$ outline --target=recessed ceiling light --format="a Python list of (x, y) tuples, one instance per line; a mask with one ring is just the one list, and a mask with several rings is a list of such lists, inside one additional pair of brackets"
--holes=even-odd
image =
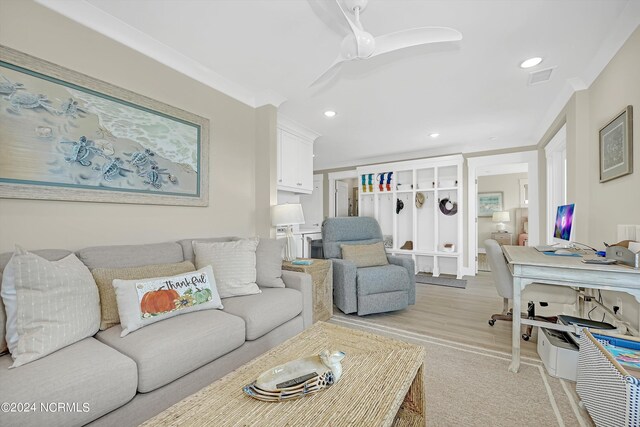
[(336, 116), (336, 112), (332, 110), (328, 110), (324, 112), (324, 115), (328, 118), (332, 118)]
[(538, 65), (542, 62), (542, 58), (540, 57), (535, 57), (527, 59), (520, 64), (520, 67), (524, 69), (534, 67)]
[(431, 133), (429, 136), (432, 138), (436, 138), (440, 136), (440, 134), (438, 133)]
[(496, 136), (492, 136), (488, 139), (493, 141), (497, 139), (497, 137)]

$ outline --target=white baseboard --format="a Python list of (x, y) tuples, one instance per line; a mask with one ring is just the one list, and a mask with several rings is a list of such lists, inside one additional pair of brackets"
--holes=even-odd
[(463, 266), (462, 271), (463, 276), (474, 276), (476, 275), (475, 268), (471, 267), (464, 267)]

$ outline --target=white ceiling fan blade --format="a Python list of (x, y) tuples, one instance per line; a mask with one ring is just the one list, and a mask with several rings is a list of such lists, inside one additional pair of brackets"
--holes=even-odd
[(462, 34), (458, 31), (454, 29), (445, 27), (422, 27), (390, 33), (385, 35), (375, 37), (375, 50), (371, 56), (375, 56), (397, 50), (420, 45), (433, 43), (457, 41), (462, 39)]
[(347, 61), (341, 56), (338, 56), (332, 65), (322, 74), (318, 77), (311, 83), (309, 87), (313, 87), (314, 86), (319, 85), (333, 78), (339, 71), (342, 66), (343, 62)]

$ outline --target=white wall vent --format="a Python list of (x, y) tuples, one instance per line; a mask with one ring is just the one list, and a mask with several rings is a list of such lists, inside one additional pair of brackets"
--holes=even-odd
[(537, 71), (529, 73), (529, 78), (528, 85), (534, 85), (544, 83), (550, 80), (553, 71), (555, 67)]

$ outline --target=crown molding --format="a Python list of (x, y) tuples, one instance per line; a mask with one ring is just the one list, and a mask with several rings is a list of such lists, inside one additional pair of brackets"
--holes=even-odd
[(108, 13), (84, 0), (34, 0), (39, 4), (126, 46), (226, 95), (254, 108), (269, 104), (277, 107), (286, 99), (276, 92), (270, 90), (261, 92), (257, 94), (243, 86), (220, 75), (201, 63), (183, 54)]
[(424, 158), (445, 156), (457, 154), (461, 154), (466, 157), (471, 154), (480, 153), (497, 150), (520, 150), (524, 147), (533, 147), (531, 141), (523, 140), (521, 141), (491, 141), (483, 142), (481, 146), (477, 143), (459, 143), (439, 145), (428, 149), (388, 154), (345, 161), (336, 161), (333, 158), (328, 161), (322, 161), (321, 155), (316, 156), (314, 164), (314, 171), (321, 171), (345, 168), (352, 168), (383, 163), (398, 162)]
[(265, 105), (272, 105), (278, 108), (281, 104), (287, 100), (285, 97), (278, 93), (269, 89), (260, 92), (255, 95), (254, 102), (254, 109)]
[(277, 119), (278, 127), (292, 133), (311, 141), (313, 142), (322, 135), (318, 133), (305, 126), (278, 113)]

